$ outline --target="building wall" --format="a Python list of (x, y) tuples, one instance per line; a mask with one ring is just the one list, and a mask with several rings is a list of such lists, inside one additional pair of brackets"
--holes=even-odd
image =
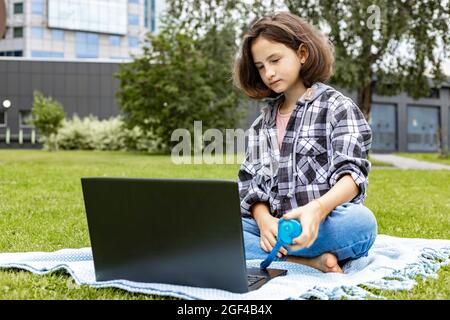
[[(0, 123), (0, 148), (14, 146), (32, 147), (31, 138), (33, 128), (24, 124), (23, 118), (29, 117), (32, 107), (34, 90), (39, 90), (46, 96), (50, 96), (62, 104), (68, 118), (76, 114), (82, 118), (91, 114), (101, 119), (105, 119), (120, 114), (115, 95), (118, 89), (119, 81), (113, 77), (119, 69), (119, 63), (112, 62), (31, 60), (0, 58), (0, 120), (6, 120), (6, 125)], [(10, 138), (10, 144), (6, 144), (6, 132), (9, 128)], [(8, 109), (3, 106), (4, 100), (8, 100), (12, 103)], [(22, 132), (23, 144), (18, 146), (20, 132)]]
[[(68, 118), (76, 114), (82, 117), (92, 114), (103, 120), (121, 113), (115, 97), (120, 82), (113, 76), (119, 69), (120, 63), (116, 61), (82, 60), (67, 60), (8, 58), (0, 58), (0, 147), (22, 146), (30, 147), (31, 134), (32, 128), (20, 124), (22, 119), (27, 117), (32, 107), (33, 91), (38, 90), (62, 103)], [(377, 152), (412, 151), (437, 152), (442, 145), (449, 145), (450, 103), (450, 88), (448, 85), (434, 92), (433, 97), (415, 100), (403, 93), (390, 97), (374, 95), (370, 123), (373, 133), (372, 150)], [(247, 130), (260, 113), (260, 104), (250, 100), (247, 104), (248, 114), (238, 127)], [(10, 133), (10, 145), (4, 144), (7, 127)], [(11, 107), (7, 109), (1, 105), (5, 99), (11, 101)], [(357, 94), (340, 90), (355, 101)], [(20, 145), (13, 144), (18, 141), (21, 130), (24, 144)], [(6, 119), (7, 125), (1, 125)]]
[[(75, 30), (80, 24), (75, 21), (82, 21), (83, 17), (74, 18), (72, 27), (68, 24), (64, 27), (50, 27), (50, 20), (48, 10), (48, 0), (7, 0), (7, 32), (5, 38), (0, 40), (0, 56), (18, 56), (40, 58), (69, 59), (118, 59), (123, 60), (140, 53), (147, 32), (157, 32), (159, 27), (159, 18), (165, 10), (165, 0), (124, 0), (127, 12), (123, 16), (126, 20), (126, 29), (125, 33), (110, 32), (106, 31), (100, 32), (84, 29)], [(93, 2), (84, 2), (89, 10), (93, 11), (98, 9)], [(15, 4), (22, 4), (23, 13), (15, 13)], [(15, 37), (15, 29), (22, 29), (22, 37)], [(113, 23), (114, 21), (106, 21), (103, 23)]]

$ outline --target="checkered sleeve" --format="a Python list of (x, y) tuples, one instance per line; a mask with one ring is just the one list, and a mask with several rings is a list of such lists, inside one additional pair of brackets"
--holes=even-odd
[(241, 167), (238, 175), (239, 179), (238, 181), (239, 189), (240, 203), (241, 213), (243, 217), (252, 217), (250, 209), (252, 205), (258, 202), (269, 202), (269, 195), (264, 192), (260, 187), (256, 181), (254, 173), (249, 169), (250, 163), (244, 160), (244, 164)]
[(258, 118), (250, 129), (249, 134), (248, 145), (246, 149), (246, 155), (238, 173), (238, 181), (241, 213), (243, 217), (252, 217), (250, 207), (257, 202), (269, 202), (269, 196), (261, 187), (261, 181), (257, 178), (259, 146), (258, 145), (258, 135), (254, 129), (255, 123), (258, 123)]
[(368, 159), (368, 154), (370, 149), (372, 138), (371, 128), (365, 119), (361, 111), (353, 101), (347, 98), (339, 101), (331, 116), (331, 146), (332, 150), (331, 163), (328, 174), (330, 187), (334, 186), (342, 175), (350, 174), (353, 179), (359, 188), (359, 194), (350, 202), (359, 203), (365, 201), (368, 182), (368, 175), (371, 165)]

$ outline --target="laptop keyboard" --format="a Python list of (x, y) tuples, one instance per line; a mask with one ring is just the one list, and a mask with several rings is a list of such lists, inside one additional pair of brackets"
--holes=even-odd
[(267, 277), (255, 275), (247, 275), (248, 285), (250, 286), (256, 283), (257, 282), (262, 280), (266, 278)]

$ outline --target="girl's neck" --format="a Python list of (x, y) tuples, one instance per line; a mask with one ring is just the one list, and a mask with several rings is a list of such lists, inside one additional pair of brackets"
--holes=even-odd
[(290, 88), (284, 92), (284, 100), (281, 107), (280, 108), (280, 113), (285, 114), (292, 112), (292, 111), (295, 107), (296, 103), (301, 96), (305, 93), (307, 89), (304, 85), (303, 82), (299, 81), (296, 85), (291, 88)]

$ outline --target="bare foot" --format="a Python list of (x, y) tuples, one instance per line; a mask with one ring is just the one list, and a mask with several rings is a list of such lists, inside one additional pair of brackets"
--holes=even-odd
[(286, 261), (297, 263), (305, 265), (310, 266), (319, 270), (326, 273), (329, 272), (344, 273), (338, 264), (336, 256), (331, 253), (325, 253), (315, 258), (306, 258), (294, 256), (288, 256)]

